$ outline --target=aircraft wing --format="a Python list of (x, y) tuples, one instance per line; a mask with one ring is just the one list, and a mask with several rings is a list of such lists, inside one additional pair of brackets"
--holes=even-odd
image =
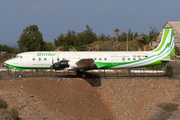
[(78, 61), (75, 63), (77, 67), (75, 68), (78, 69), (95, 69), (98, 67), (94, 64), (94, 60), (90, 58), (84, 58), (86, 59), (82, 59)]

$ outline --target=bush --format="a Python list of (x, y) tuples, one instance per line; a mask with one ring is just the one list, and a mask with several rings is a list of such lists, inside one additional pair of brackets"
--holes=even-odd
[(162, 109), (165, 111), (169, 112), (173, 112), (178, 110), (178, 104), (172, 103), (167, 104), (169, 103), (165, 104), (164, 104)]
[(15, 108), (14, 108), (9, 111), (9, 115), (16, 120), (19, 120), (19, 113), (17, 109)]
[(19, 115), (19, 111), (18, 113), (17, 109), (13, 108), (9, 111), (6, 109), (2, 112), (5, 113), (9, 115), (14, 119), (16, 120), (20, 120)]
[(159, 103), (155, 106), (162, 108), (161, 109), (167, 112), (173, 112), (178, 110), (178, 104), (172, 103)]
[(7, 102), (5, 101), (1, 98), (0, 99), (0, 109), (5, 108), (9, 107), (8, 106)]
[(160, 70), (162, 69), (162, 65), (156, 65), (154, 66), (150, 66), (146, 67), (147, 69)]
[(0, 109), (4, 109), (3, 112), (4, 113), (9, 114), (13, 119), (18, 120), (19, 120), (19, 111), (18, 113), (17, 109), (14, 108), (9, 111), (5, 108), (8, 108), (8, 105), (6, 101), (4, 101), (1, 97), (0, 99)]
[(172, 115), (172, 113), (169, 113), (163, 110), (159, 110), (161, 111), (156, 112), (154, 116), (153, 116), (148, 120), (165, 120), (169, 119)]

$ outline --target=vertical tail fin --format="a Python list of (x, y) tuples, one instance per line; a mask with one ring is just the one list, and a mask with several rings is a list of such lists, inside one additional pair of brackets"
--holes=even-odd
[(165, 28), (163, 32), (163, 33), (160, 44), (159, 45), (156, 49), (151, 52), (154, 52), (159, 55), (168, 56), (170, 59), (170, 55), (175, 55), (174, 39), (174, 36), (173, 29), (171, 28)]
[(174, 33), (172, 28), (171, 34), (172, 38), (171, 37), (173, 44), (172, 49), (170, 53), (170, 55), (175, 55), (175, 50), (174, 37)]

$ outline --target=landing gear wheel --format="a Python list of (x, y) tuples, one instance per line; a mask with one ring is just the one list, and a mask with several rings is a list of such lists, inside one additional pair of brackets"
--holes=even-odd
[(22, 78), (24, 76), (22, 74), (18, 74), (17, 76), (18, 78)]
[(81, 73), (81, 77), (84, 78), (88, 77), (87, 76), (85, 73)]
[(3, 67), (5, 70), (7, 67), (7, 65), (4, 64)]
[(83, 72), (77, 71), (77, 75), (82, 78), (86, 78), (87, 76), (85, 72)]

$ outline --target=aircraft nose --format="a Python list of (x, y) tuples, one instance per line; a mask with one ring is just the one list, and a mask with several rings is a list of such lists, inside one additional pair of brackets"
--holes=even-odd
[(3, 64), (3, 68), (7, 69), (6, 68), (8, 67), (7, 63), (8, 64), (6, 60)]
[(12, 63), (13, 58), (11, 58), (7, 60), (3, 63), (8, 66), (9, 65)]
[(4, 63), (3, 65), (3, 68), (7, 69), (6, 68), (9, 66)]
[(11, 58), (7, 60), (4, 62), (7, 66), (10, 66), (14, 64), (14, 61), (15, 63), (18, 58)]
[(4, 63), (6, 66), (8, 64), (8, 60), (7, 59)]

